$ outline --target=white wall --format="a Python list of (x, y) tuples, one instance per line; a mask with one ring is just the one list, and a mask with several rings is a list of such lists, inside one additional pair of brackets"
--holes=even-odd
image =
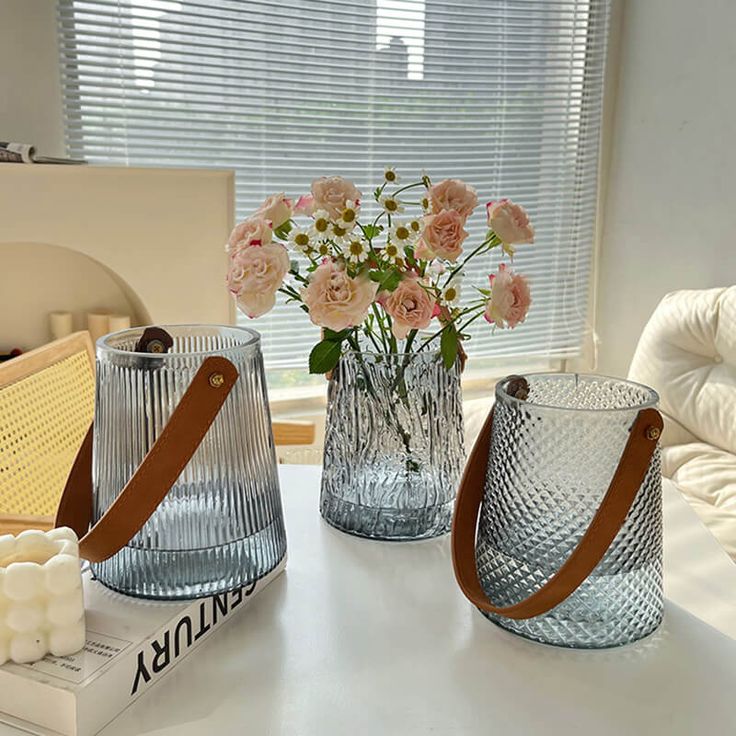
[(600, 339), (598, 370), (606, 374), (625, 375), (639, 335), (653, 309), (664, 294), (675, 289), (712, 287), (736, 283), (736, 2), (732, 0), (701, 0), (695, 5), (689, 0), (627, 0), (623, 5), (617, 88), (611, 130), (612, 137), (604, 201), (597, 317), (597, 328)]
[(55, 0), (0, 0), (0, 140), (27, 142), (36, 144), (39, 153), (47, 155), (64, 155), (64, 150)]

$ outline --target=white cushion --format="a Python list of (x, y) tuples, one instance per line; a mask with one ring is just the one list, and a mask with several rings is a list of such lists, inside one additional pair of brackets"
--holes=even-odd
[(629, 373), (630, 378), (653, 387), (659, 392), (661, 409), (670, 420), (663, 445), (701, 440), (736, 454), (736, 287), (699, 291), (680, 291), (667, 295), (659, 305), (642, 333)]
[(660, 396), (660, 407), (665, 417), (665, 431), (662, 438), (663, 452), (663, 474), (674, 482), (712, 532), (736, 560), (736, 286), (700, 291), (680, 291), (667, 295), (658, 306), (642, 334), (629, 373), (629, 378), (656, 388)]

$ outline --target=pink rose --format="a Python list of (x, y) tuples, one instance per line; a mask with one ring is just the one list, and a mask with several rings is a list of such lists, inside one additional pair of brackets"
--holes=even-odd
[(258, 209), (254, 214), (255, 217), (259, 217), (271, 222), (272, 228), (276, 229), (288, 221), (292, 216), (292, 205), (290, 201), (283, 192), (272, 195), (266, 198)]
[(366, 318), (368, 310), (375, 297), (377, 284), (369, 279), (367, 273), (352, 279), (347, 273), (344, 267), (327, 260), (310, 275), (308, 286), (302, 290), (302, 299), (309, 309), (310, 320), (316, 325), (338, 331), (358, 325)]
[(417, 278), (404, 278), (395, 290), (387, 295), (382, 295), (381, 302), (385, 310), (392, 318), (392, 331), (396, 338), (403, 340), (412, 329), (425, 329), (429, 325), (432, 318), (438, 313), (435, 300), (428, 292)]
[(312, 182), (311, 189), (315, 210), (325, 210), (332, 220), (337, 220), (345, 208), (347, 200), (358, 203), (362, 195), (353, 183), (340, 176), (318, 178)]
[(227, 278), (227, 284), (230, 291), (236, 296), (239, 307), (251, 318), (259, 317), (271, 310), (275, 304), (276, 294), (290, 268), (290, 260), (286, 248), (277, 242), (260, 246), (256, 245), (241, 248), (233, 255)]
[(499, 328), (513, 328), (518, 324), (524, 321), (531, 303), (530, 290), (526, 277), (506, 269), (506, 264), (500, 264), (497, 275), (491, 275), (489, 279), (491, 284), (491, 294), (485, 308), (484, 317), (487, 322), (496, 324)]
[(475, 189), (459, 179), (446, 179), (430, 187), (429, 196), (432, 212), (436, 214), (444, 210), (453, 210), (459, 213), (465, 221), (479, 202)]
[[(534, 229), (524, 208), (508, 199), (502, 199), (495, 202), (488, 202), (486, 206), (488, 226), (499, 238), (505, 245), (520, 244), (530, 244), (534, 242)], [(513, 248), (509, 254), (513, 256)]]
[(311, 216), (315, 209), (314, 198), (311, 194), (307, 195), (301, 195), (294, 206), (294, 214), (301, 214)]
[(462, 252), (462, 244), (468, 234), (464, 229), (464, 219), (458, 210), (442, 210), (439, 214), (425, 216), (423, 230), (415, 251), (416, 256), (423, 259), (429, 259), (437, 257), (455, 262)]
[(258, 216), (252, 216), (234, 227), (229, 238), (227, 246), (228, 252), (232, 255), (240, 248), (247, 247), (253, 245), (269, 245), (272, 241), (272, 228), (270, 222), (262, 217)]

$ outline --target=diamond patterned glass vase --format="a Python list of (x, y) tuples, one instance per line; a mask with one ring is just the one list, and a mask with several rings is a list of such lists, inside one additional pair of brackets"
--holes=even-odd
[(330, 380), (321, 497), (321, 514), (330, 524), (348, 533), (383, 540), (408, 540), (432, 537), (449, 532), (454, 500), (464, 460), (463, 425), (458, 365), (447, 371), (438, 352), (424, 352), (395, 355), (351, 352), (342, 357)]
[[(659, 398), (653, 390), (630, 382), (603, 377), (568, 374), (528, 375), (529, 397), (523, 402), (506, 392), (507, 380), (497, 384), (496, 404), (487, 477), (479, 525), (476, 553), (481, 583), (489, 599), (497, 605), (511, 605), (532, 594), (562, 566), (586, 530), (607, 489), (628, 438), (628, 431), (640, 409), (655, 406)], [(656, 450), (625, 524), (592, 574), (572, 595), (546, 614), (522, 621), (489, 614), (489, 618), (505, 628), (530, 639), (561, 646), (585, 648), (611, 647), (638, 640), (657, 629), (663, 614), (660, 450)]]

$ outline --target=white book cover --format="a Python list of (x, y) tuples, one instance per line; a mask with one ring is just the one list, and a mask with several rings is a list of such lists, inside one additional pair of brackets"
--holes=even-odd
[(132, 598), (111, 591), (92, 579), (88, 571), (83, 577), (86, 618), (86, 645), (79, 653), (63, 657), (47, 656), (39, 662), (23, 665), (8, 663), (0, 667), (0, 721), (41, 736), (93, 736), (170, 671), (218, 628), (242, 611), (251, 600), (283, 572), (287, 561), (285, 557), (271, 573), (250, 586), (219, 595), (188, 601), (166, 602)]

